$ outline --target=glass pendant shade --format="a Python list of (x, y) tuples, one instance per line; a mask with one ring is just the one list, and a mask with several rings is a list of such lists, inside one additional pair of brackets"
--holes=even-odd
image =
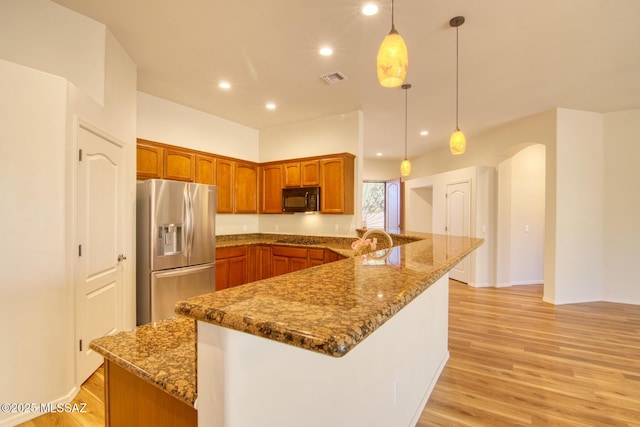
[(452, 134), (450, 138), (450, 149), (452, 155), (459, 155), (464, 153), (466, 149), (466, 139), (462, 131), (456, 129)]
[(408, 63), (408, 51), (405, 43), (401, 35), (392, 27), (391, 31), (387, 35), (380, 46), (377, 58), (377, 74), (380, 85), (388, 88), (401, 86), (405, 79), (407, 73)]
[(403, 176), (409, 176), (411, 172), (411, 166), (410, 162), (406, 159), (404, 160), (403, 160), (400, 167), (402, 177)]

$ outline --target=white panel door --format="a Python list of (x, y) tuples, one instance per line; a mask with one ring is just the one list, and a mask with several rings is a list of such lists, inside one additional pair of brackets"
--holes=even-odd
[(76, 179), (77, 239), (76, 287), (76, 320), (77, 352), (78, 356), (76, 365), (77, 383), (83, 382), (102, 364), (102, 357), (89, 348), (89, 344), (92, 339), (116, 332), (121, 329), (124, 322), (123, 262), (125, 258), (123, 253), (124, 241), (123, 235), (124, 215), (124, 149), (121, 144), (95, 130), (81, 124), (78, 128), (77, 142), (79, 148)]
[[(447, 218), (446, 232), (448, 236), (457, 236), (470, 237), (470, 218), (471, 214), (470, 203), (470, 181), (448, 184), (446, 187), (447, 209)], [(456, 265), (450, 272), (450, 278), (466, 283), (469, 283), (469, 257), (467, 256)]]

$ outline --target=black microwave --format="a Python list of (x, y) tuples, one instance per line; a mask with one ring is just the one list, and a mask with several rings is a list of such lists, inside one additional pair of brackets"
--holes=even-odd
[(282, 212), (316, 212), (320, 210), (320, 187), (299, 187), (297, 188), (283, 188), (282, 193)]

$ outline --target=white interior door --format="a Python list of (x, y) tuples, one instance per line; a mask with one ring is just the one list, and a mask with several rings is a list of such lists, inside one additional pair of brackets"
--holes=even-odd
[(77, 140), (79, 149), (76, 173), (77, 244), (76, 283), (76, 329), (78, 358), (76, 366), (77, 383), (83, 382), (102, 364), (102, 357), (88, 348), (91, 340), (120, 330), (124, 324), (123, 257), (124, 238), (123, 234), (124, 218), (124, 208), (123, 203), (125, 175), (123, 146), (111, 138), (81, 124), (78, 128)]
[[(471, 214), (470, 203), (470, 181), (448, 184), (446, 187), (447, 209), (447, 218), (446, 232), (448, 236), (457, 236), (470, 237), (470, 218)], [(465, 283), (469, 283), (469, 257), (467, 256), (455, 266), (449, 273), (451, 278)]]

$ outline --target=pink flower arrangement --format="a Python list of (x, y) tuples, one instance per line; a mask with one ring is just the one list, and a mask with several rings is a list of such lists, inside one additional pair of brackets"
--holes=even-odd
[(365, 254), (376, 250), (377, 238), (369, 239), (370, 238), (365, 239), (359, 238), (353, 242), (351, 246), (354, 251), (354, 255), (357, 256)]

